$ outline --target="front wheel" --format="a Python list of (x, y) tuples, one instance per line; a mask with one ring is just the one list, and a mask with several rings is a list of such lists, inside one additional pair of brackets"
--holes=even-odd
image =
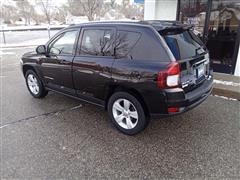
[(48, 93), (47, 89), (46, 91), (41, 81), (38, 77), (34, 71), (30, 70), (28, 70), (25, 75), (26, 84), (29, 91), (33, 97), (37, 98), (41, 98), (45, 97)]
[(108, 104), (108, 112), (112, 122), (117, 128), (119, 130), (124, 133), (129, 135), (133, 135), (138, 133), (144, 129), (147, 126), (148, 122), (145, 115), (143, 108), (141, 104), (135, 97), (128, 93), (124, 92), (115, 92), (110, 98)]

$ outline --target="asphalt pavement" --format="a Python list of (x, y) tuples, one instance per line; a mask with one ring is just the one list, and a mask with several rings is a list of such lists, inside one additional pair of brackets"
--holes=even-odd
[(147, 129), (136, 136), (127, 136), (117, 131), (110, 122), (106, 112), (99, 108), (52, 92), (44, 99), (34, 99), (28, 92), (19, 67), (19, 59), (23, 53), (35, 48), (6, 48), (1, 50), (0, 68), (1, 68), (0, 78), (2, 85), (0, 89), (1, 109), (0, 139), (1, 143), (1, 170), (1, 179), (83, 179), (87, 178), (94, 179), (106, 178), (111, 179), (129, 178), (144, 179), (177, 178), (190, 179), (194, 178), (201, 179), (207, 178), (220, 179), (240, 179), (240, 102), (223, 98), (211, 96), (202, 104), (193, 110), (179, 116), (151, 121)]

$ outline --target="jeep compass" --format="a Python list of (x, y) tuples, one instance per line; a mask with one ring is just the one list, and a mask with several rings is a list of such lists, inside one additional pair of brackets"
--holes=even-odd
[(107, 110), (111, 120), (118, 130), (126, 134), (131, 135), (138, 133), (146, 127), (150, 118), (168, 116), (180, 114), (189, 110), (203, 102), (209, 95), (212, 89), (213, 81), (212, 73), (210, 69), (209, 56), (208, 52), (205, 46), (197, 36), (193, 33), (191, 26), (174, 21), (141, 21), (137, 22), (95, 22), (76, 25), (72, 25), (60, 31), (45, 44), (37, 47), (36, 52), (32, 52), (24, 54), (21, 60), (22, 71), (25, 78), (27, 87), (32, 96), (36, 98), (44, 98), (50, 90), (87, 102), (97, 105)]

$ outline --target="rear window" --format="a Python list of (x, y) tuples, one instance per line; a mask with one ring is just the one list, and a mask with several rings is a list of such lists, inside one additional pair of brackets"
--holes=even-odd
[(177, 30), (173, 31), (166, 32), (163, 34), (160, 33), (164, 38), (168, 46), (176, 59), (177, 60), (185, 59), (189, 58), (194, 57), (201, 54), (205, 52), (204, 46), (200, 39), (191, 31), (189, 30), (182, 31), (184, 30), (180, 30), (176, 31)]

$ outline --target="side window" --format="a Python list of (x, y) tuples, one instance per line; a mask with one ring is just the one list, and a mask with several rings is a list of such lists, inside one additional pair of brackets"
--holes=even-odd
[(78, 32), (77, 30), (73, 30), (75, 31), (71, 31), (63, 33), (59, 36), (58, 35), (57, 40), (53, 41), (49, 46), (49, 53), (58, 55), (61, 54), (73, 54), (73, 48)]
[(139, 39), (141, 35), (140, 33), (127, 31), (123, 31), (119, 30), (117, 33), (116, 39), (115, 52), (116, 57), (119, 58), (125, 57), (131, 50), (135, 45)]
[(81, 49), (80, 54), (86, 55), (105, 56), (113, 56), (113, 42), (114, 38), (113, 37), (114, 33), (112, 29), (107, 29), (105, 30), (84, 30), (81, 45)]

